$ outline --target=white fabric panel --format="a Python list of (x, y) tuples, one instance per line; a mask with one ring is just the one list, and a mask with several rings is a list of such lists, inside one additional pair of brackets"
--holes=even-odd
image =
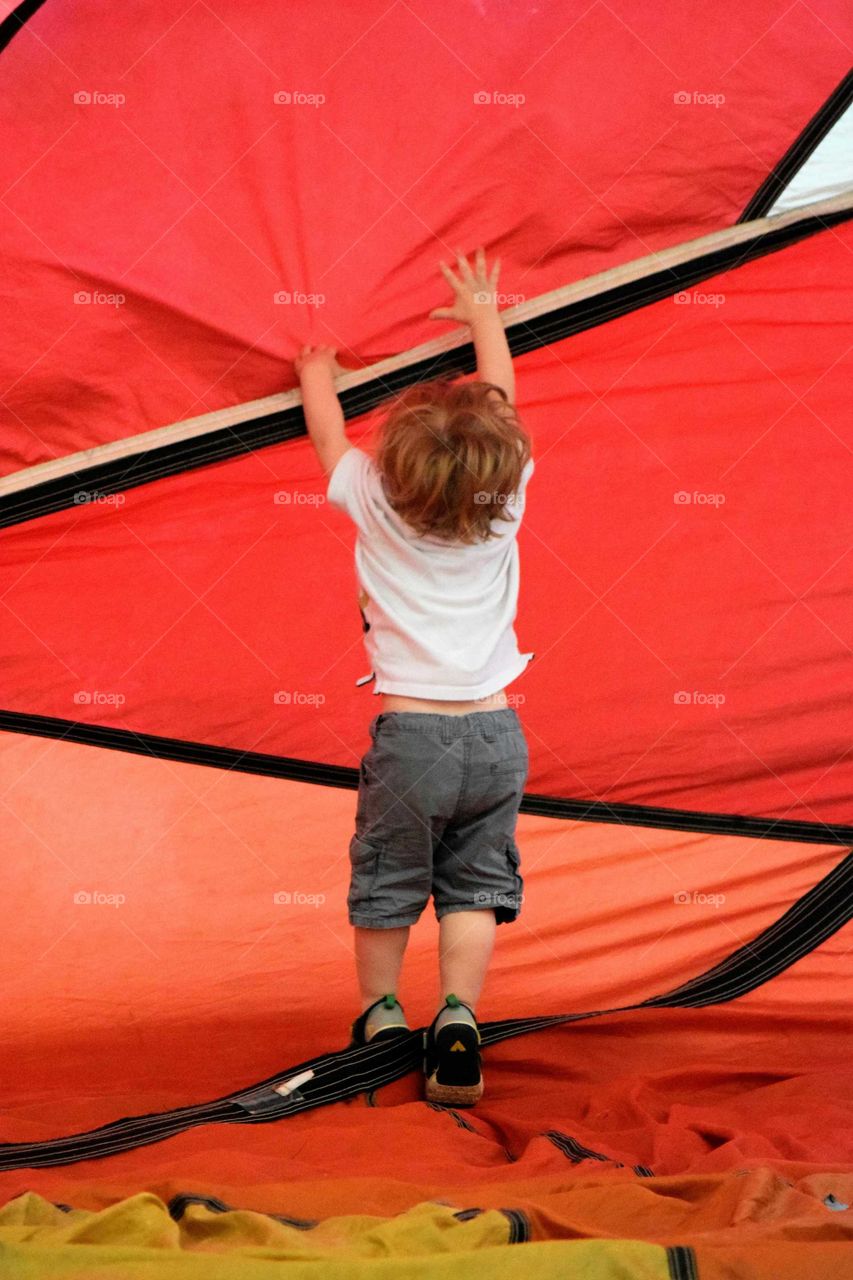
[(853, 105), (851, 105), (822, 141), (768, 211), (768, 216), (772, 217), (820, 200), (833, 197), (853, 189)]

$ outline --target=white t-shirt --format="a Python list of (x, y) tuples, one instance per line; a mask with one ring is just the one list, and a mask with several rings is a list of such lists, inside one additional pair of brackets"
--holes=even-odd
[(355, 557), (362, 611), (368, 627), (363, 638), (376, 678), (374, 692), (440, 700), (476, 700), (497, 692), (520, 675), (533, 655), (520, 653), (514, 629), (519, 582), (519, 555), (516, 535), (523, 516), (526, 486), (534, 466), (531, 458), (524, 467), (519, 492), (508, 506), (513, 521), (495, 519), (492, 526), (500, 536), (475, 545), (420, 536), (389, 506), (376, 465), (365, 451), (352, 446), (338, 461), (328, 481), (327, 499), (350, 516), (358, 528)]

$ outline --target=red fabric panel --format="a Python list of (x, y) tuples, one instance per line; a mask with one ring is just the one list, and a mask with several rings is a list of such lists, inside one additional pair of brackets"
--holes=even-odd
[[(669, 300), (518, 360), (518, 401), (533, 438), (537, 464), (521, 539), (522, 585), (517, 629), (522, 647), (538, 655), (514, 688), (531, 744), (530, 792), (819, 821), (848, 822), (853, 760), (845, 711), (853, 695), (850, 547), (851, 433), (847, 404), (851, 373), (849, 297), (853, 227), (847, 225), (708, 281), (687, 304)], [(366, 725), (380, 700), (353, 682), (366, 672), (352, 562), (354, 531), (344, 515), (322, 504), (323, 480), (310, 444), (304, 439), (128, 492), (115, 502), (84, 505), (2, 533), (6, 662), (2, 702), (6, 707), (215, 744), (355, 766), (367, 744)], [(678, 493), (724, 496), (723, 503), (673, 501)], [(365, 440), (363, 421), (351, 429), (354, 441)]]
[[(519, 1038), (485, 1051), (486, 1097), (459, 1127), (450, 1114), (424, 1107), (414, 1074), (381, 1091), (373, 1108), (362, 1098), (265, 1126), (209, 1126), (155, 1146), (75, 1166), (0, 1174), (3, 1199), (30, 1189), (59, 1202), (97, 1208), (143, 1187), (160, 1194), (207, 1193), (236, 1206), (309, 1217), (348, 1212), (394, 1212), (428, 1197), (526, 1209), (537, 1239), (600, 1234), (710, 1244), (841, 1238), (851, 1227), (821, 1203), (829, 1192), (849, 1204), (853, 1181), (850, 1066), (846, 1040), (851, 995), (849, 926), (769, 984), (722, 1007), (619, 1014)], [(3, 1140), (45, 1139), (124, 1116), (210, 1099), (345, 1043), (357, 1005), (350, 929), (346, 923), (347, 843), (354, 817), (354, 795), (3, 733), (0, 754), (6, 849), (0, 886), (7, 911), (1, 974), (5, 1013), (0, 1065), (4, 1082)], [(767, 926), (838, 862), (839, 850), (523, 818), (518, 832), (527, 892), (519, 921), (498, 931), (495, 957), (478, 1013), (486, 1019), (597, 1008), (642, 999), (696, 975)], [(399, 991), (412, 1027), (431, 1019), (436, 999), (436, 925), (429, 908), (412, 934)], [(606, 1158), (574, 1164), (545, 1135), (555, 1129)], [(74, 902), (79, 891), (124, 897), (122, 902)], [(634, 1164), (651, 1167), (654, 1178), (635, 1178)], [(279, 891), (292, 891), (290, 905), (273, 903)]]
[[(164, 0), (133, 8), (132, 20), (116, 21), (97, 0), (48, 0), (2, 55), (1, 90), (6, 309), (0, 389), (5, 397), (0, 467), (3, 472), (279, 391), (293, 384), (290, 361), (302, 341), (332, 341), (352, 366), (382, 359), (445, 330), (424, 317), (445, 298), (436, 259), (483, 241), (504, 257), (504, 293), (532, 297), (578, 278), (729, 225), (846, 72), (852, 13), (842, 0), (781, 10), (775, 0), (719, 4), (698, 38), (695, 17), (682, 6), (530, 5), (389, 4), (381, 0), (338, 6), (333, 23), (321, 21), (314, 1), (193, 4), (179, 12)], [(323, 304), (273, 302), (280, 292), (324, 296)], [(325, 96), (321, 105), (273, 101), (281, 93)], [(525, 96), (524, 104), (474, 102), (483, 93)]]

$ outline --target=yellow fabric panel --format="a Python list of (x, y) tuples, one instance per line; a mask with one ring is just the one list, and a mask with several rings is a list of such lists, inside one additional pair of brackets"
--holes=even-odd
[(427, 1201), (391, 1218), (351, 1215), (330, 1218), (309, 1229), (295, 1228), (253, 1211), (214, 1212), (204, 1206), (190, 1205), (178, 1223), (171, 1218), (164, 1201), (149, 1193), (138, 1194), (97, 1212), (81, 1210), (63, 1211), (32, 1192), (10, 1201), (0, 1212), (0, 1273), (21, 1280), (94, 1280), (148, 1280), (156, 1271), (157, 1280), (271, 1280), (287, 1261), (290, 1280), (316, 1280), (318, 1260), (334, 1260), (334, 1274), (343, 1280), (367, 1277), (404, 1277), (408, 1280), (438, 1280), (456, 1272), (476, 1280), (493, 1280), (534, 1275), (541, 1280), (650, 1280), (669, 1280), (666, 1253), (660, 1245), (618, 1240), (555, 1241), (509, 1245), (510, 1221), (499, 1210), (488, 1210), (467, 1221), (456, 1220), (452, 1206)]

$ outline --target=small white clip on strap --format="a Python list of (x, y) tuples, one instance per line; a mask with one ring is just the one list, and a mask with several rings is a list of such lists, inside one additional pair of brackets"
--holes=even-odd
[(288, 1096), (296, 1091), (301, 1085), (314, 1078), (314, 1074), (313, 1070), (307, 1070), (273, 1087), (275, 1092), (283, 1096)]

